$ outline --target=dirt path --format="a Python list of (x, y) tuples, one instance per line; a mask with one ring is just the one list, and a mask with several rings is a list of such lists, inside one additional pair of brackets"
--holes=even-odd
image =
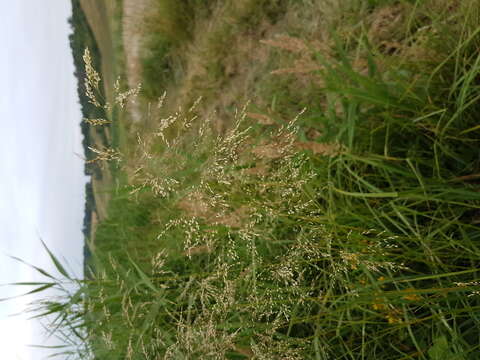
[(96, 211), (93, 211), (91, 215), (91, 225), (89, 241), (90, 251), (93, 252), (95, 251), (95, 236), (98, 224), (99, 219)]
[[(148, 13), (149, 9), (152, 9), (153, 4), (152, 0), (123, 0), (122, 36), (126, 65), (127, 81), (128, 87), (132, 89), (136, 87), (142, 81), (141, 56), (141, 50), (143, 45), (144, 33), (143, 25), (145, 24), (145, 18)], [(141, 104), (137, 101), (129, 104), (128, 112), (129, 112), (132, 122), (137, 123), (142, 120)]]
[[(101, 176), (92, 175), (92, 183), (98, 218), (101, 221), (107, 218), (107, 214), (108, 204), (110, 200), (111, 196), (111, 192), (114, 182), (112, 174), (106, 163), (102, 169), (101, 167)], [(101, 147), (105, 146), (104, 141), (97, 131), (93, 129), (90, 135), (94, 143)]]

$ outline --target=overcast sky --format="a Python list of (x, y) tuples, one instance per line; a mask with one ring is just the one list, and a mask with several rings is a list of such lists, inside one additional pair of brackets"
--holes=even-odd
[[(68, 36), (71, 31), (66, 19), (71, 15), (70, 0), (0, 0), (0, 76), (1, 82), (0, 101), (0, 284), (41, 279), (26, 266), (10, 260), (5, 254), (16, 256), (43, 268), (51, 268), (51, 264), (39, 241), (40, 236), (54, 253), (66, 259), (77, 276), (82, 276), (82, 259), (83, 237), (81, 232), (84, 212), (84, 189), (86, 178), (83, 173), (83, 165), (80, 127), (81, 115), (77, 97), (72, 55), (69, 47)], [(46, 341), (38, 334), (38, 325), (22, 316), (8, 316), (23, 311), (26, 299), (0, 303), (0, 359), (12, 360), (21, 359), (41, 360), (46, 352), (27, 348), (25, 344), (42, 344)], [(0, 286), (0, 298), (20, 293), (20, 289)]]

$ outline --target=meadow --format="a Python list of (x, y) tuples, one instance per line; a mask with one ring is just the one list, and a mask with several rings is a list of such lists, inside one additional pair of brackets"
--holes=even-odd
[[(139, 31), (142, 35), (142, 88), (129, 88), (126, 78), (112, 85), (112, 100), (108, 105), (97, 96), (102, 82), (87, 49), (84, 54), (87, 97), (96, 108), (109, 110), (106, 120), (113, 128), (110, 148), (98, 151), (92, 161), (113, 163), (116, 186), (112, 186), (106, 217), (97, 225), (89, 275), (84, 279), (74, 279), (52, 253), (59, 275), (45, 274), (47, 280), (32, 291), (55, 287), (64, 289), (64, 298), (46, 299), (34, 308), (35, 315), (51, 317), (52, 331), (67, 343), (58, 353), (84, 359), (255, 359), (259, 360), (394, 359), (459, 360), (480, 359), (480, 229), (479, 154), (480, 70), (480, 6), (477, 1), (299, 0), (195, 1), (152, 0)], [(133, 122), (129, 105), (134, 101), (142, 108), (142, 119)], [(130, 50), (117, 47), (118, 56)], [(76, 284), (74, 293), (65, 284)]]

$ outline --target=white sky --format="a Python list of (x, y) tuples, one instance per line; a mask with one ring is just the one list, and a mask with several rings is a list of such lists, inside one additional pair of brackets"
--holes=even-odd
[[(79, 124), (81, 117), (77, 96), (73, 62), (67, 37), (71, 31), (67, 21), (71, 11), (70, 0), (0, 0), (0, 137), (0, 284), (22, 281), (37, 281), (41, 279), (26, 266), (10, 260), (5, 254), (16, 256), (45, 269), (50, 269), (52, 265), (42, 248), (39, 237), (43, 239), (52, 251), (61, 258), (65, 258), (77, 276), (82, 277), (83, 249), (83, 236), (81, 232), (84, 213), (84, 187), (87, 179), (83, 173), (83, 161), (77, 154), (83, 154)], [(26, 300), (20, 300), (0, 303), (0, 359), (12, 360), (21, 359), (41, 360), (49, 353), (29, 348), (24, 344), (48, 344), (39, 334), (39, 324), (26, 320), (26, 316), (7, 316), (23, 311)], [(2, 286), (0, 290), (0, 298), (20, 293), (21, 289)]]

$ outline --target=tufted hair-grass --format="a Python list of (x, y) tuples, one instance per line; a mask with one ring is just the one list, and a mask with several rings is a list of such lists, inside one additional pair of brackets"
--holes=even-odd
[[(199, 117), (195, 109), (179, 109), (171, 115), (154, 117), (155, 131), (140, 132), (134, 140), (136, 151), (124, 160), (123, 185), (111, 202), (109, 217), (97, 230), (94, 269), (89, 280), (73, 280), (79, 290), (56, 303), (42, 302), (36, 310), (53, 309), (59, 314), (58, 329), (75, 329), (68, 336), (90, 350), (90, 355), (105, 359), (475, 359), (479, 357), (479, 239), (478, 149), (479, 49), (480, 24), (472, 14), (479, 6), (472, 0), (452, 8), (449, 2), (426, 1), (398, 6), (385, 1), (345, 2), (337, 18), (333, 8), (331, 22), (345, 21), (345, 26), (331, 32), (332, 46), (327, 55), (310, 49), (318, 66), (311, 76), (322, 77), (323, 111), (313, 115), (306, 113), (284, 125), (256, 124), (245, 106), (232, 116), (230, 130), (218, 135), (208, 118)], [(310, 122), (317, 122), (329, 130), (323, 139), (336, 151), (320, 152), (298, 145), (299, 131)], [(381, 43), (389, 30), (400, 44), (393, 53)], [(277, 49), (296, 56), (292, 46)], [(387, 20), (392, 18), (399, 26), (391, 29)], [(296, 71), (288, 76), (306, 76)], [(64, 281), (56, 278), (47, 284)], [(74, 307), (82, 299), (84, 306)], [(417, 57), (412, 61), (413, 46)]]

